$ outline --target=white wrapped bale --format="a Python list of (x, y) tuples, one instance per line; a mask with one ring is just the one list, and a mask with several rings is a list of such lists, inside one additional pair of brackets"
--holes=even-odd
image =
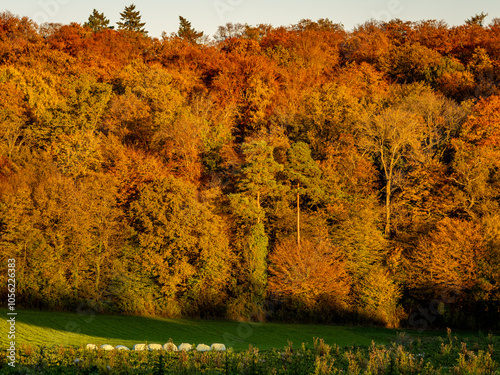
[(104, 344), (99, 347), (103, 350), (108, 351), (114, 350), (114, 347), (108, 344)]
[(218, 343), (214, 343), (211, 345), (211, 349), (214, 351), (226, 351), (226, 346), (224, 344)]
[(128, 351), (131, 350), (127, 347), (123, 345), (118, 345), (114, 348), (117, 350), (123, 350)]
[(96, 350), (98, 349), (97, 345), (93, 344), (87, 344), (86, 347), (87, 350)]
[(136, 344), (133, 346), (133, 350), (136, 351), (143, 351), (148, 349), (148, 348), (146, 344)]
[(166, 351), (172, 351), (177, 352), (179, 350), (177, 346), (174, 343), (170, 342), (169, 342), (164, 344), (163, 349)]
[(211, 347), (207, 345), (203, 344), (198, 344), (196, 348), (196, 350), (201, 352), (210, 351), (211, 349)]
[(162, 350), (163, 348), (164, 347), (160, 344), (155, 344), (153, 343), (148, 345), (148, 349), (151, 351), (156, 350)]
[(178, 350), (181, 351), (188, 351), (192, 350), (192, 345), (187, 343), (183, 343), (179, 345)]

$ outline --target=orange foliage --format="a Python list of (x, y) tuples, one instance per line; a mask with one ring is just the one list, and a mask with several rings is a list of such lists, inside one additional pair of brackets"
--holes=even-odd
[[(0, 16), (0, 183), (6, 186), (26, 173), (37, 177), (37, 191), (62, 190), (43, 198), (55, 223), (45, 223), (47, 210), (40, 209), (34, 222), (28, 213), (39, 209), (22, 185), (13, 184), (7, 197), (0, 188), (0, 240), (12, 229), (9, 248), (22, 249), (30, 232), (34, 252), (50, 249), (55, 260), (69, 250), (85, 259), (89, 246), (93, 246), (95, 265), (109, 276), (116, 264), (99, 260), (108, 258), (131, 274), (130, 300), (146, 289), (151, 311), (162, 311), (161, 281), (176, 283), (167, 276), (196, 266), (200, 253), (205, 264), (195, 284), (192, 278), (171, 296), (177, 306), (212, 305), (222, 315), (231, 304), (252, 306), (242, 274), (251, 271), (238, 244), (256, 245), (246, 231), (229, 224), (231, 196), (238, 191), (238, 174), (243, 171), (244, 144), (265, 139), (274, 151), (267, 156), (274, 164), (271, 182), (277, 193), (288, 183), (280, 171), (287, 164), (286, 151), (293, 143), (312, 150), (311, 164), (322, 166), (313, 182), (317, 197), (300, 196), (304, 228), (321, 227), (321, 238), (335, 239), (335, 246), (325, 241), (303, 240), (301, 247), (285, 238), (295, 231), (295, 196), (267, 192), (260, 205), (263, 219), (259, 224), (259, 278), (269, 271), (269, 292), (310, 307), (327, 306), (331, 311), (350, 310), (352, 301), (360, 302), (356, 309), (395, 326), (399, 317), (399, 298), (419, 298), (418, 289), (432, 296), (449, 287), (463, 289), (464, 299), (485, 302), (498, 278), (498, 254), (484, 249), (497, 249), (500, 179), (500, 20), (488, 26), (470, 23), (452, 28), (440, 21), (369, 21), (350, 31), (326, 19), (304, 20), (286, 27), (231, 25), (221, 28), (218, 37), (196, 45), (178, 37), (151, 38), (139, 32), (105, 29), (95, 32), (76, 23), (36, 25), (33, 21), (4, 12)], [(84, 278), (57, 273), (57, 283), (65, 290), (58, 304), (74, 304), (85, 289), (97, 293), (99, 285)], [(87, 234), (106, 220), (97, 213), (104, 201), (120, 238), (110, 255), (102, 245), (107, 236), (94, 236), (95, 243), (89, 245)], [(122, 216), (132, 220), (131, 210), (141, 195), (151, 223), (150, 233), (136, 224), (134, 233), (118, 226)], [(158, 238), (163, 239), (150, 255), (162, 265), (157, 276), (138, 271), (130, 261)], [(407, 275), (399, 264), (389, 274), (385, 258), (394, 243), (404, 248), (403, 257), (410, 254)], [(49, 276), (54, 264), (26, 268), (28, 280), (38, 288), (36, 271)], [(218, 267), (224, 268), (224, 286), (216, 285), (214, 232), (220, 242)], [(58, 202), (71, 202), (71, 226), (64, 222)], [(188, 259), (162, 258), (165, 246), (179, 250)], [(80, 201), (97, 208), (95, 215), (83, 215)], [(173, 184), (150, 189), (153, 181), (170, 179)], [(166, 218), (160, 231), (155, 220), (160, 212)], [(386, 239), (382, 234), (384, 199), (386, 210)], [(269, 269), (265, 269), (268, 239), (270, 244)], [(183, 246), (177, 244), (179, 232), (185, 234)], [(165, 201), (179, 208), (174, 216)], [(469, 117), (464, 120), (474, 100), (478, 100)], [(179, 188), (177, 194), (168, 193), (171, 186)], [(401, 294), (400, 284), (410, 288)], [(172, 217), (176, 218), (178, 227), (172, 227)], [(37, 245), (47, 237), (45, 248)], [(190, 251), (198, 241), (199, 251)], [(266, 295), (262, 286), (256, 295)], [(311, 228), (304, 236), (315, 236)], [(161, 230), (171, 231), (167, 239)], [(205, 281), (214, 287), (206, 290)]]
[(327, 242), (321, 241), (303, 240), (299, 248), (293, 238), (279, 243), (269, 257), (270, 264), (269, 291), (272, 294), (301, 301), (311, 306), (321, 298), (326, 298), (342, 307), (347, 307), (350, 288), (348, 274), (340, 250)]
[(87, 28), (82, 27), (78, 24), (73, 23), (71, 24), (62, 26), (54, 31), (55, 32), (48, 36), (47, 41), (52, 48), (64, 51), (73, 56), (84, 53), (87, 49), (87, 46), (93, 33)]
[(371, 21), (357, 27), (346, 39), (346, 45), (344, 51), (348, 61), (354, 61), (358, 63), (367, 62), (378, 68), (385, 65), (389, 50), (391, 46), (391, 41), (381, 28), (379, 23)]
[(24, 53), (31, 47), (41, 42), (41, 36), (37, 33), (35, 23), (26, 17), (20, 19), (8, 12), (0, 13), (0, 61), (4, 61)]
[(491, 96), (490, 98), (480, 101), (475, 107), (471, 115), (462, 127), (461, 138), (466, 141), (478, 146), (492, 146), (496, 151), (500, 152), (500, 96)]
[(422, 237), (411, 258), (410, 270), (411, 274), (408, 282), (411, 287), (420, 289), (425, 293), (430, 293), (438, 296), (442, 293), (451, 290), (459, 294), (460, 300), (465, 300), (470, 297), (470, 292), (481, 288), (481, 263), (485, 261), (486, 254), (480, 226), (470, 222), (454, 219), (446, 218), (437, 224), (436, 230), (426, 237)]

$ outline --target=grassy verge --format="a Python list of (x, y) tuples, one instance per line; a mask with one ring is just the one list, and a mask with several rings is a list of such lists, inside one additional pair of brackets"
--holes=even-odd
[[(164, 343), (171, 339), (178, 344), (183, 342), (211, 344), (217, 342), (238, 350), (248, 349), (249, 345), (264, 350), (275, 348), (284, 348), (290, 341), (296, 345), (304, 343), (312, 345), (314, 338), (322, 338), (328, 345), (349, 346), (369, 346), (373, 340), (376, 344), (387, 344), (396, 338), (398, 331), (379, 328), (320, 325), (266, 323), (260, 324), (203, 320), (180, 320), (140, 317), (103, 315), (88, 313), (66, 313), (26, 310), (18, 310), (16, 318), (16, 343), (34, 346), (81, 346), (87, 343), (132, 346), (138, 343)], [(6, 309), (0, 309), (0, 313), (4, 318), (0, 320), (0, 332), (8, 332)], [(6, 346), (8, 340), (5, 334), (0, 337), (0, 346)]]
[(450, 333), (446, 338), (439, 336), (415, 340), (399, 334), (396, 342), (386, 345), (373, 345), (366, 347), (351, 347), (341, 348), (336, 345), (327, 345), (321, 340), (315, 340), (313, 345), (288, 346), (280, 350), (259, 351), (256, 347), (243, 351), (209, 352), (184, 352), (178, 353), (158, 351), (130, 352), (119, 351), (87, 350), (75, 348), (53, 348), (49, 349), (24, 347), (17, 350), (17, 360), (16, 367), (11, 367), (6, 364), (5, 351), (0, 352), (0, 374), (122, 374), (215, 374), (261, 374), (265, 375), (278, 374), (318, 375), (323, 374), (440, 374), (462, 374), (491, 375), (500, 374), (500, 352), (497, 348), (500, 343), (499, 338), (492, 335), (461, 341)]

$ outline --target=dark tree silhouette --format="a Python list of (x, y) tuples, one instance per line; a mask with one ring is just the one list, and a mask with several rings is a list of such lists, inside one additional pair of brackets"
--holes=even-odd
[(118, 28), (120, 30), (130, 31), (137, 32), (147, 35), (148, 32), (144, 29), (145, 23), (141, 21), (141, 17), (140, 12), (135, 10), (135, 5), (131, 4), (130, 6), (126, 7), (124, 11), (120, 13), (121, 18), (122, 22), (117, 22)]

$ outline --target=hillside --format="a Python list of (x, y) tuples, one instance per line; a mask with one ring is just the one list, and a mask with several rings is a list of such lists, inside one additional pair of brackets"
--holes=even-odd
[[(182, 32), (159, 39), (147, 37), (136, 14), (137, 28), (114, 30), (94, 24), (36, 24), (31, 20), (4, 12), (0, 17), (0, 272), (7, 276), (8, 259), (15, 259), (15, 296), (17, 307), (73, 312), (83, 308), (105, 313), (177, 318), (244, 319), (256, 321), (367, 324), (425, 329), (435, 327), (499, 328), (500, 306), (500, 20), (495, 18), (488, 26), (475, 16), (460, 26), (450, 27), (440, 21), (369, 21), (350, 31), (328, 20), (304, 20), (288, 27), (225, 25), (214, 40), (203, 42), (184, 18)], [(7, 296), (7, 285), (1, 284), (0, 293)]]

